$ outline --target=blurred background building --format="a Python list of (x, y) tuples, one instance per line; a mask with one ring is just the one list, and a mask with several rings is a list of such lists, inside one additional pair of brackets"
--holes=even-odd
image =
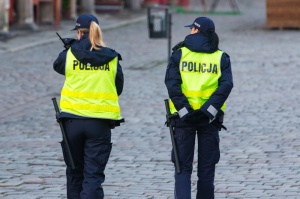
[[(119, 13), (128, 10), (136, 12), (155, 4), (181, 7), (188, 10), (191, 1), (197, 1), (201, 2), (204, 11), (206, 12), (206, 5), (216, 6), (221, 1), (227, 1), (233, 5), (236, 0), (0, 0), (0, 33), (8, 33), (10, 26), (21, 28), (28, 28), (33, 30), (37, 30), (41, 24), (52, 24), (55, 26), (59, 26), (62, 19), (76, 19), (79, 14), (85, 13), (89, 13), (93, 14), (98, 13)], [(300, 28), (300, 0), (266, 0), (267, 16), (267, 27), (272, 28)]]
[[(153, 0), (0, 0), (0, 32), (8, 32), (9, 26), (16, 26), (19, 28), (30, 28), (34, 30), (37, 29), (40, 24), (47, 23), (51, 23), (57, 26), (60, 24), (60, 20), (65, 19), (75, 19), (79, 14), (84, 13), (107, 12), (121, 12), (125, 8), (127, 9), (138, 10), (145, 6), (144, 5), (153, 3), (161, 3), (157, 0), (155, 1)], [(165, 5), (167, 0), (164, 0)]]
[(134, 11), (138, 11), (150, 5), (156, 4), (165, 5), (188, 5), (189, 0), (0, 0), (0, 32), (9, 32), (9, 26), (12, 26), (20, 28), (29, 28), (34, 30), (38, 29), (40, 24), (49, 23), (59, 26), (61, 19), (76, 19), (77, 16), (82, 13), (90, 13), (95, 14), (95, 12), (108, 12), (113, 13), (122, 12), (125, 8)]

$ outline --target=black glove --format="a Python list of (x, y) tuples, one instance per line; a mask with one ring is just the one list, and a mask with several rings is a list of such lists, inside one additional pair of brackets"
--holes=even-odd
[(68, 50), (71, 46), (71, 44), (75, 41), (77, 40), (73, 38), (63, 38), (63, 41), (65, 49)]
[(191, 123), (196, 123), (200, 121), (202, 119), (206, 117), (207, 117), (202, 111), (201, 112), (199, 108), (198, 110), (194, 110), (189, 112), (190, 113), (186, 113), (188, 114), (182, 118), (182, 122), (183, 121)]

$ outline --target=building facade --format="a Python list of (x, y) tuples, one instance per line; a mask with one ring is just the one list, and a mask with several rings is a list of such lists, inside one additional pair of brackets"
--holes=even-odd
[(62, 17), (73, 19), (77, 18), (77, 12), (88, 13), (94, 13), (95, 0), (0, 0), (0, 32), (9, 32), (9, 26), (16, 26), (19, 28), (28, 28), (33, 30), (37, 30), (39, 25), (45, 23), (53, 23), (54, 25), (58, 25)]
[(138, 10), (153, 4), (158, 4), (165, 5), (176, 0), (0, 0), (0, 32), (8, 32), (10, 27), (15, 27), (19, 28), (26, 29), (38, 30), (39, 26), (40, 25), (45, 23), (52, 24), (59, 27), (61, 19), (76, 19), (79, 14), (86, 13), (96, 14), (96, 12), (120, 12), (125, 7), (133, 11)]

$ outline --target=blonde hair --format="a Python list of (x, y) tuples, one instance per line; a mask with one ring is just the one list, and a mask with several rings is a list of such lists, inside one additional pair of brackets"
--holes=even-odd
[(105, 47), (105, 43), (103, 42), (103, 38), (101, 29), (99, 25), (96, 22), (92, 21), (89, 29), (79, 29), (83, 34), (84, 32), (84, 34), (89, 32), (89, 39), (92, 45), (91, 50), (94, 49), (98, 50), (100, 49), (99, 46), (101, 46)]

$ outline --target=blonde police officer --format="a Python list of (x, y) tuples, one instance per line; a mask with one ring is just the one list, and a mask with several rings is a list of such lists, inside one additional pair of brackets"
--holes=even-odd
[[(117, 52), (105, 46), (102, 37), (102, 33), (97, 18), (89, 14), (84, 14), (78, 17), (74, 30), (77, 32), (77, 40), (67, 40), (69, 47), (60, 53), (53, 65), (55, 71), (65, 76), (65, 81), (61, 93), (60, 105), (61, 111), (60, 119), (62, 120), (69, 142), (70, 148), (75, 164), (75, 169), (72, 169), (68, 163), (67, 157), (65, 155), (67, 183), (67, 199), (94, 199), (104, 198), (104, 192), (102, 186), (105, 178), (104, 171), (109, 158), (112, 146), (111, 141), (111, 129), (122, 121), (118, 96), (122, 93), (123, 87), (123, 73), (119, 61), (122, 57)], [(64, 152), (64, 140), (62, 146)]]

